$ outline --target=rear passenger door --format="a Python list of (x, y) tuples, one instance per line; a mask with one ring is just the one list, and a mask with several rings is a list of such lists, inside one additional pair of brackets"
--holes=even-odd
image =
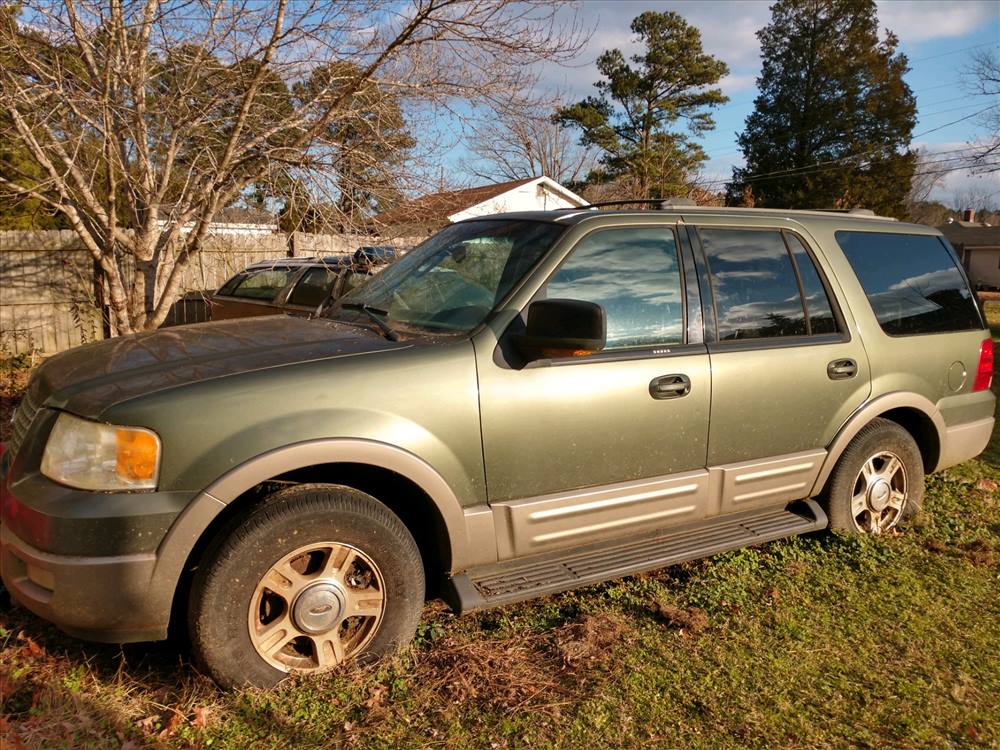
[(704, 224), (688, 230), (696, 250), (703, 292), (706, 335), (712, 371), (712, 395), (708, 458), (709, 467), (724, 467), (721, 513), (782, 503), (805, 496), (820, 467), (825, 449), (847, 417), (870, 396), (870, 370), (864, 346), (851, 329), (824, 262), (802, 233), (775, 227), (740, 227)]

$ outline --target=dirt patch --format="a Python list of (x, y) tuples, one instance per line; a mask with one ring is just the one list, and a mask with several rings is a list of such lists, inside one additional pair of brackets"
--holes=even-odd
[(601, 669), (608, 670), (614, 663), (614, 647), (627, 639), (628, 628), (619, 615), (590, 615), (578, 622), (569, 624), (552, 631), (551, 647), (561, 660), (564, 669), (573, 672), (582, 669)]
[(461, 704), (471, 701), (502, 709), (522, 709), (545, 710), (558, 703), (568, 692), (560, 677), (561, 667), (545, 649), (543, 636), (530, 635), (525, 637), (464, 642), (447, 637), (437, 642), (432, 650), (418, 663), (416, 679), (423, 684), (435, 686), (435, 690), (450, 702)]
[(983, 540), (976, 540), (963, 545), (964, 555), (967, 560), (976, 566), (989, 567), (1000, 565), (1000, 555), (995, 547), (989, 543)]
[(948, 551), (948, 546), (943, 542), (937, 538), (933, 537), (928, 537), (923, 543), (924, 548), (933, 553), (940, 554)]
[(682, 635), (696, 635), (706, 628), (709, 623), (708, 616), (703, 610), (696, 608), (685, 609), (672, 606), (656, 600), (650, 607), (651, 611), (668, 626), (679, 630)]
[[(18, 628), (32, 617), (7, 610), (0, 621), (0, 748), (87, 747), (141, 748), (173, 737), (186, 727), (205, 728), (216, 710), (217, 689), (188, 669), (176, 672), (164, 667), (152, 672), (137, 669), (139, 677), (129, 675), (123, 655), (98, 647), (84, 652), (60, 637)], [(117, 660), (117, 670), (111, 668), (110, 660)]]
[[(471, 702), (502, 711), (529, 710), (560, 715), (561, 707), (574, 702), (574, 697), (586, 684), (589, 673), (606, 673), (614, 669), (616, 647), (628, 638), (628, 626), (619, 614), (589, 616), (548, 631), (505, 638), (481, 639), (469, 642), (446, 636), (438, 641), (425, 653), (417, 655), (412, 679), (430, 688), (449, 703), (458, 706)], [(369, 707), (377, 711), (382, 697), (376, 693), (371, 696)]]

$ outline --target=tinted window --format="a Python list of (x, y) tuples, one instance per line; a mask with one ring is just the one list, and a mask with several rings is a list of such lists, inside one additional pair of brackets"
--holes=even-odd
[(601, 305), (605, 309), (607, 324), (607, 349), (683, 343), (683, 311), (680, 274), (675, 241), (671, 229), (662, 227), (603, 230), (587, 235), (574, 249), (569, 257), (547, 284), (547, 297), (583, 300)]
[(807, 334), (805, 315), (793, 264), (780, 232), (724, 229), (700, 229), (699, 233), (707, 258), (715, 299), (719, 341), (801, 335)]
[(791, 250), (802, 284), (810, 326), (808, 331), (812, 334), (836, 333), (838, 329), (831, 305), (825, 289), (813, 260), (798, 237), (785, 232), (785, 237)]
[(271, 267), (264, 269), (257, 269), (244, 271), (220, 289), (219, 294), (243, 298), (266, 300), (272, 300), (289, 282), (298, 269), (286, 267)]
[(977, 329), (983, 325), (971, 293), (949, 249), (937, 236), (841, 231), (836, 237), (867, 295), (877, 319), (885, 332), (894, 335), (901, 335)]
[(329, 295), (338, 273), (333, 268), (321, 267), (309, 268), (298, 282), (289, 297), (288, 304), (301, 306), (318, 307)]

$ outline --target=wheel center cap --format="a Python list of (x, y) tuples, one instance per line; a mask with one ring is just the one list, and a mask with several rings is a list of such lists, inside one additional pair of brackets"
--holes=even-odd
[(307, 587), (298, 595), (292, 608), (292, 618), (299, 629), (309, 634), (319, 634), (327, 632), (340, 622), (345, 603), (344, 595), (337, 584), (327, 581), (320, 581)]
[(869, 505), (874, 511), (879, 512), (883, 510), (887, 505), (889, 501), (891, 493), (890, 487), (886, 481), (879, 479), (871, 487), (868, 494)]

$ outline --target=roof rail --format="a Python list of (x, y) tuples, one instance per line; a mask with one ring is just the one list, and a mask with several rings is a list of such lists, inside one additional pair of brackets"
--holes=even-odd
[(638, 204), (654, 208), (665, 209), (684, 207), (696, 207), (697, 205), (695, 201), (689, 198), (681, 197), (672, 197), (664, 199), (631, 199), (608, 201), (604, 201), (592, 203), (581, 206), (565, 207), (560, 207), (553, 210), (576, 210), (617, 206), (625, 206)]
[(828, 213), (839, 213), (851, 215), (872, 216), (878, 216), (872, 209), (862, 208), (818, 208), (813, 210)]
[[(562, 207), (552, 210), (561, 211), (576, 211), (609, 207), (616, 207), (640, 205), (652, 209), (670, 210), (683, 209), (697, 209), (701, 211), (707, 211), (720, 210), (721, 206), (700, 206), (693, 199), (682, 197), (673, 197), (664, 199), (632, 199), (597, 202), (581, 206), (569, 207)], [(895, 221), (893, 217), (882, 216), (867, 208), (837, 208), (797, 209), (729, 207), (721, 210), (746, 212), (761, 211), (769, 211), (773, 212), (792, 211), (799, 213), (830, 214), (840, 214), (881, 219)]]

